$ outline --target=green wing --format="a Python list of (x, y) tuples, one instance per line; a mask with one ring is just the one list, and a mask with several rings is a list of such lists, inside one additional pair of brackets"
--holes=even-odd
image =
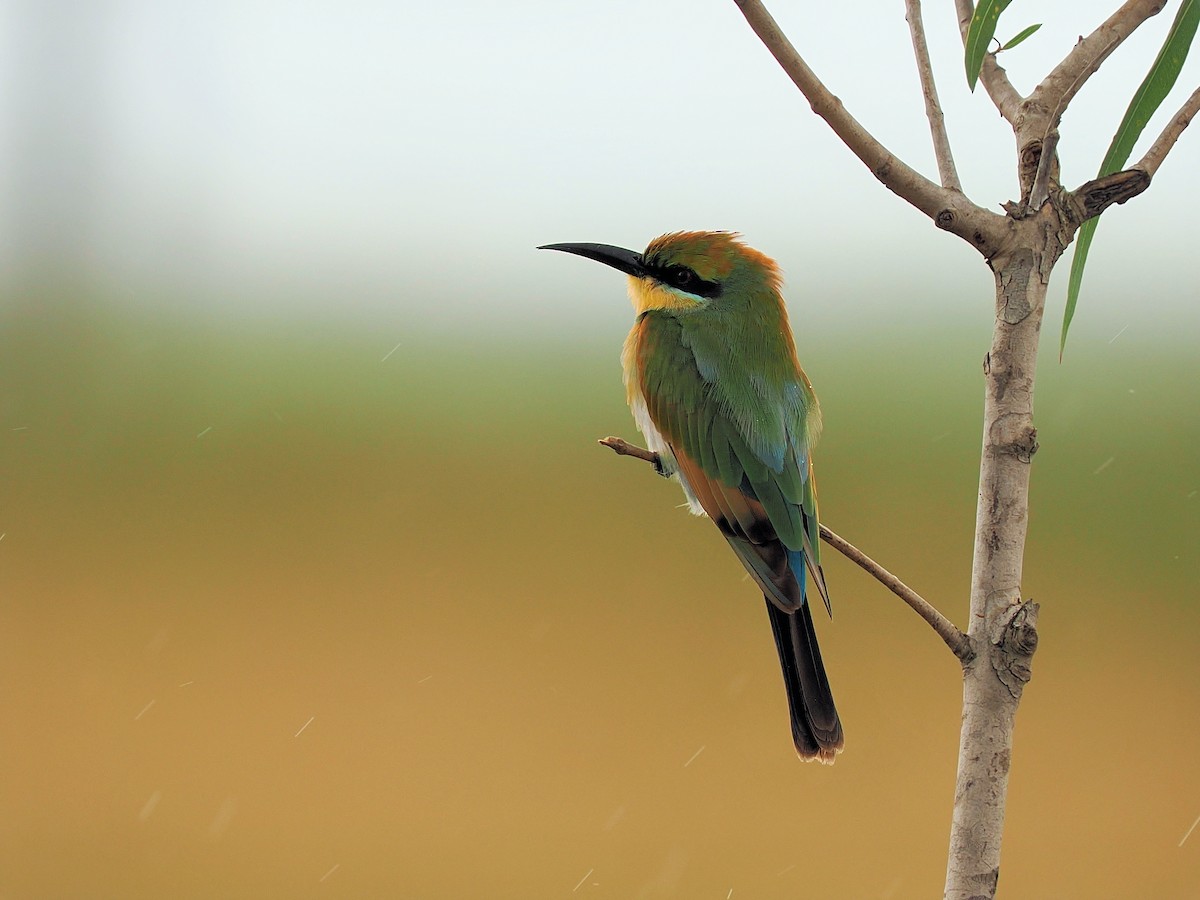
[[(819, 530), (816, 495), (808, 447), (808, 417), (815, 400), (793, 360), (767, 360), (765, 367), (752, 369), (732, 352), (730, 339), (705, 321), (705, 329), (689, 328), (686, 311), (653, 310), (639, 318), (638, 376), (648, 413), (678, 459), (681, 475), (704, 509), (726, 533), (755, 545), (757, 557), (775, 540), (787, 550), (789, 566), (802, 588), (806, 564), (827, 600), (819, 567)], [(759, 560), (751, 560), (734, 544), (744, 562), (761, 584)], [(768, 567), (779, 576), (778, 560), (767, 560)], [(770, 377), (781, 370), (785, 377)]]

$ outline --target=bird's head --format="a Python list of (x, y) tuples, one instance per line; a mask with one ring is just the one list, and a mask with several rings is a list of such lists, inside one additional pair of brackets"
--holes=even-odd
[(652, 309), (692, 307), (763, 297), (778, 298), (780, 283), (778, 267), (771, 259), (744, 244), (738, 234), (730, 232), (677, 232), (658, 237), (641, 253), (605, 244), (587, 243), (563, 243), (546, 245), (538, 248), (563, 251), (598, 261), (624, 272), (630, 279), (630, 296), (638, 313)]

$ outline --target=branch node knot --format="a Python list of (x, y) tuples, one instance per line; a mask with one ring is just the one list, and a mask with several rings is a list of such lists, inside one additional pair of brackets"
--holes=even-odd
[(1146, 190), (1151, 182), (1151, 174), (1136, 167), (1103, 176), (1085, 183), (1074, 192), (1074, 198), (1079, 202), (1073, 212), (1084, 220), (1099, 215), (1112, 204), (1122, 204)]
[(994, 621), (991, 631), (991, 661), (998, 678), (1007, 688), (1014, 698), (1019, 698), (1024, 686), (1031, 678), (1031, 661), (1038, 644), (1037, 622), (1039, 605), (1030, 600), (1023, 602), (1015, 603)]
[(1008, 413), (995, 420), (990, 431), (992, 442), (991, 448), (994, 453), (1012, 455), (1022, 463), (1030, 463), (1040, 446), (1037, 441), (1037, 429), (1024, 421), (1026, 417), (1018, 413)]
[(1040, 446), (1036, 440), (1037, 434), (1037, 429), (1030, 426), (1020, 440), (1014, 445), (1013, 451), (1018, 460), (1024, 463), (1030, 463), (1034, 455), (1038, 450)]

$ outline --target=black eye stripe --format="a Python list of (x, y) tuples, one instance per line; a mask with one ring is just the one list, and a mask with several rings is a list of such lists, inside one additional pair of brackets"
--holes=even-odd
[(715, 298), (721, 294), (721, 287), (719, 283), (701, 279), (693, 269), (680, 264), (664, 265), (652, 260), (645, 265), (647, 273), (656, 280), (668, 286), (708, 299)]

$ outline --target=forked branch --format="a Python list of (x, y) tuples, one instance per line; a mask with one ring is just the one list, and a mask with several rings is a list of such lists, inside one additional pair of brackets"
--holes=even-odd
[[(970, 640), (950, 621), (915, 591), (881, 565), (826, 526), (820, 525), (820, 535), (825, 542), (859, 566), (904, 601), (933, 628), (964, 666), (973, 659), (974, 653)], [(628, 456), (651, 463), (657, 471), (662, 472), (659, 454), (631, 443), (621, 438), (609, 436), (597, 442), (611, 449), (619, 455)]]
[(759, 0), (735, 0), (750, 26), (787, 74), (808, 100), (814, 112), (826, 121), (832, 130), (887, 188), (930, 217), (938, 227), (960, 236), (988, 258), (996, 252), (1005, 234), (1005, 218), (973, 204), (959, 190), (952, 190), (930, 181), (897, 157), (850, 114), (839, 99), (833, 95), (807, 64)]
[(1097, 72), (1104, 60), (1148, 18), (1158, 13), (1165, 5), (1165, 0), (1128, 0), (1090, 35), (1081, 39), (1055, 68), (1046, 76), (1029, 97), (1030, 107), (1050, 116), (1048, 131), (1056, 128), (1063, 112), (1088, 79)]
[(1037, 166), (1028, 191), (1028, 206), (1032, 209), (1039, 209), (1049, 196), (1052, 179), (1057, 181), (1057, 158), (1058, 126), (1070, 102), (1091, 76), (1097, 72), (1104, 60), (1148, 18), (1158, 12), (1165, 4), (1165, 0), (1129, 0), (1088, 36), (1079, 40), (1063, 60), (1046, 76), (1029, 97), (1025, 107), (1028, 115), (1018, 137), (1022, 148), (1033, 145), (1038, 147)]
[[(1009, 81), (1006, 71), (997, 62), (995, 54), (989, 53), (985, 55), (979, 79), (1001, 116), (1015, 128), (1024, 99)], [(975, 7), (972, 0), (955, 0), (961, 36), (965, 43)]]

